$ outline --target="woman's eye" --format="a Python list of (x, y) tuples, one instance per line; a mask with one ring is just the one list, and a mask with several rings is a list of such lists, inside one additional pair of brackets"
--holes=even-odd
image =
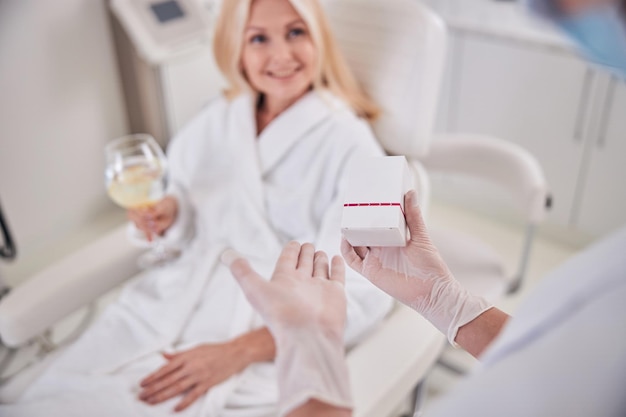
[(295, 29), (291, 29), (288, 33), (288, 38), (294, 38), (302, 36), (306, 34), (306, 32), (304, 29), (300, 28), (293, 28)]
[(266, 36), (262, 35), (254, 35), (256, 36), (252, 36), (249, 40), (250, 43), (263, 43), (267, 41), (267, 40)]

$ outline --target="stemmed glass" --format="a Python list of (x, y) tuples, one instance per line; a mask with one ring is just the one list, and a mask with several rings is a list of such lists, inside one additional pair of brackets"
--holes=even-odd
[[(126, 209), (148, 209), (161, 200), (165, 195), (167, 180), (167, 161), (164, 153), (152, 136), (148, 134), (132, 134), (115, 139), (107, 144), (105, 148), (106, 165), (105, 174), (105, 181), (108, 194), (115, 203)], [(154, 236), (151, 243), (151, 251), (144, 254), (138, 260), (140, 267), (145, 268), (163, 265), (179, 256), (179, 252), (167, 248), (159, 236)]]

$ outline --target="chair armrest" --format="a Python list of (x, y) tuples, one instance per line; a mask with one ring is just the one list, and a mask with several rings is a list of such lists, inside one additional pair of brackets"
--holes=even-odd
[(419, 158), (428, 171), (443, 171), (464, 174), (480, 178), (498, 184), (510, 193), (521, 208), (528, 221), (534, 224), (540, 222), (545, 217), (547, 204), (550, 196), (548, 186), (542, 169), (536, 158), (528, 151), (519, 145), (496, 138), (478, 135), (460, 134), (444, 134), (436, 136), (431, 146), (429, 154)]
[(445, 345), (445, 337), (425, 319), (416, 312), (398, 302), (393, 310), (383, 322), (364, 340), (348, 352), (347, 359), (355, 407), (353, 417), (377, 417), (390, 415), (425, 376), (437, 359)]
[(38, 273), (21, 285), (12, 290), (0, 303), (0, 340), (7, 346), (16, 347), (39, 334), (60, 320), (137, 273), (137, 257), (141, 249), (132, 246), (126, 239), (125, 225), (116, 229)]

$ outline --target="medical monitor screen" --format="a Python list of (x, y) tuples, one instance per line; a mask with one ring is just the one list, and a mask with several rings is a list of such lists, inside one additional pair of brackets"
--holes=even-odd
[(164, 23), (168, 22), (172, 20), (178, 19), (184, 16), (184, 12), (176, 1), (163, 1), (165, 2), (155, 3), (150, 6), (160, 23)]

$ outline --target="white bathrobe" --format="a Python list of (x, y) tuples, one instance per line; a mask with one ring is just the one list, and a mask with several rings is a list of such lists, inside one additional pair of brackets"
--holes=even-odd
[[(155, 416), (170, 415), (180, 396), (156, 406), (147, 405), (137, 399), (139, 381), (165, 363), (159, 352), (184, 350), (199, 344), (225, 341), (263, 325), (226, 267), (220, 264), (219, 256), (225, 247), (231, 247), (246, 256), (257, 271), (268, 279), (284, 243), (293, 240), (312, 242), (331, 256), (339, 253), (342, 194), (346, 165), (358, 154), (380, 155), (382, 151), (366, 123), (355, 116), (348, 106), (326, 92), (312, 91), (278, 117), (257, 137), (253, 98), (245, 94), (229, 102), (222, 96), (215, 99), (173, 139), (168, 150), (170, 190), (179, 200), (180, 214), (166, 236), (167, 244), (180, 246), (185, 254), (171, 265), (143, 273), (124, 288), (119, 300), (107, 308), (99, 320), (50, 367), (25, 393), (17, 405), (0, 407), (1, 416)], [(276, 416), (277, 389), (273, 363), (255, 363), (216, 387), (178, 416)], [(348, 299), (348, 325), (345, 338), (348, 345), (353, 344), (390, 310), (391, 299), (348, 268), (346, 279)]]

